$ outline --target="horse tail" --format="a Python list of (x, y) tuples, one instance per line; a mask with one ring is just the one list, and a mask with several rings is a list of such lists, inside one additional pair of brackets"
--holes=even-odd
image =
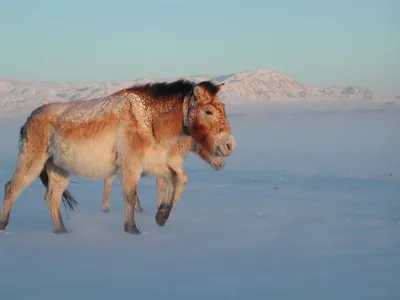
[(24, 133), (25, 127), (25, 123), (20, 129), (20, 140), (22, 140)]
[[(62, 195), (62, 200), (64, 205), (66, 209), (69, 208), (69, 210), (73, 211), (76, 206), (78, 205), (78, 203), (67, 189), (65, 189)], [(47, 188), (48, 186), (48, 182), (49, 180), (47, 172), (44, 167), (44, 169), (41, 172), (39, 177), (43, 185)]]
[(25, 122), (25, 124), (20, 128), (19, 141), (19, 147), (18, 145), (20, 153), (24, 152), (23, 151), (23, 143), (24, 143), (23, 141), (26, 134), (26, 126), (27, 122)]

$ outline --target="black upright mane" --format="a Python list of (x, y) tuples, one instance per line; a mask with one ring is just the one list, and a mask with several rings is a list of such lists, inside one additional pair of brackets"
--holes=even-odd
[[(196, 84), (196, 83), (188, 80), (180, 79), (173, 82), (158, 82), (150, 83), (139, 85), (134, 85), (126, 90), (132, 90), (132, 91), (136, 90), (143, 91), (148, 93), (154, 97), (169, 97), (179, 95), (185, 95), (191, 92)], [(216, 94), (220, 88), (211, 81), (204, 81), (199, 83), (202, 87), (206, 89), (210, 94)]]

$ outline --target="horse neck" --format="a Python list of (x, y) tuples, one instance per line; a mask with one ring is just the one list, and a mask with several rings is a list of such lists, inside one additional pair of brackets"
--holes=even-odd
[(153, 130), (156, 137), (161, 137), (167, 139), (179, 138), (182, 134), (183, 114), (183, 106), (181, 102), (178, 97), (168, 99), (162, 100), (154, 100), (153, 105)]

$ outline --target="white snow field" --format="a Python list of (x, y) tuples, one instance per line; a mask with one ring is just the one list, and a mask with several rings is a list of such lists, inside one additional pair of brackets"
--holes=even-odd
[[(136, 215), (137, 225), (142, 234), (135, 236), (123, 232), (123, 204), (119, 179), (113, 185), (110, 204), (111, 213), (101, 213), (102, 181), (92, 181), (74, 177), (68, 188), (81, 205), (67, 219), (63, 208), (64, 218), (69, 234), (55, 236), (44, 198), (44, 188), (38, 179), (22, 193), (15, 203), (7, 231), (0, 234), (0, 298), (5, 300), (22, 299), (39, 300), (116, 299), (243, 299), (368, 300), (400, 299), (400, 106), (364, 101), (268, 101), (262, 105), (231, 105), (227, 107), (231, 123), (237, 142), (236, 152), (226, 160), (226, 168), (218, 173), (192, 154), (184, 163), (190, 179), (181, 201), (173, 211), (164, 228), (155, 224), (156, 204), (155, 178), (149, 176), (142, 179), (139, 188), (139, 196), (145, 212)], [(0, 119), (0, 183), (5, 185), (14, 171), (19, 129), (25, 120), (26, 114), (17, 118)]]

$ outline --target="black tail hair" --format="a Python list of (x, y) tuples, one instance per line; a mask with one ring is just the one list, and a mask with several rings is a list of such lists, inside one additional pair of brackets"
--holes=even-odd
[[(78, 203), (67, 189), (65, 189), (62, 195), (62, 200), (64, 205), (66, 209), (69, 208), (72, 212), (74, 209), (78, 204)], [(48, 186), (48, 182), (49, 180), (48, 175), (45, 169), (43, 169), (40, 174), (40, 179), (43, 184), (47, 189)]]
[(20, 139), (22, 139), (24, 131), (24, 129), (25, 125), (21, 127), (20, 130)]

